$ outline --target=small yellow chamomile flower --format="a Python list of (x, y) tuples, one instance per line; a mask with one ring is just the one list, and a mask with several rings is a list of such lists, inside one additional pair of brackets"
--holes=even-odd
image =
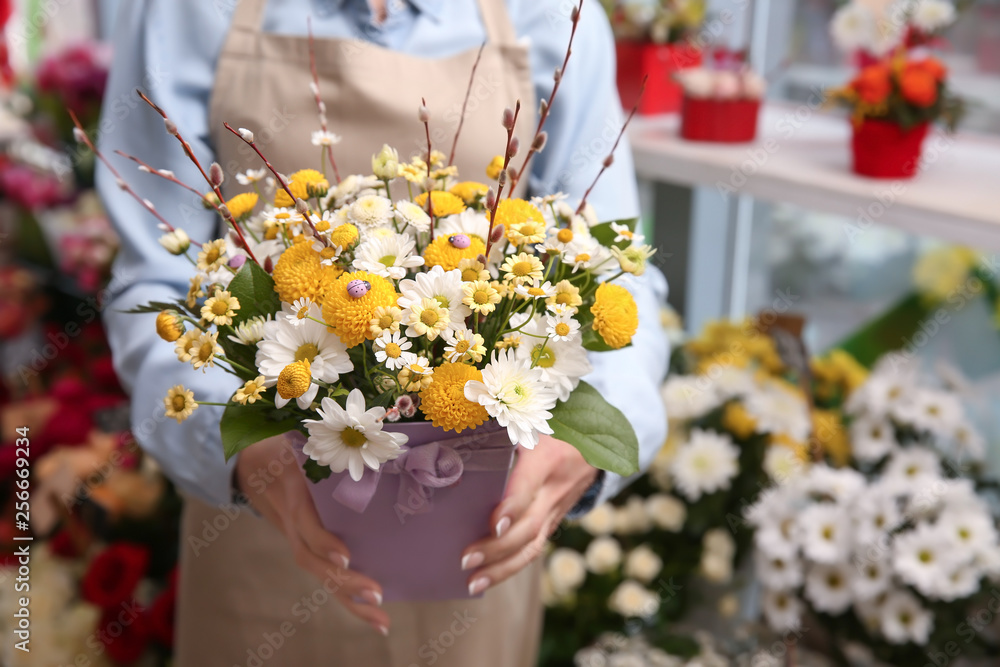
[(486, 169), (486, 174), (489, 180), (497, 180), (498, 176), (504, 165), (504, 156), (500, 155), (496, 155), (492, 159)]
[(501, 340), (496, 342), (496, 348), (501, 350), (506, 349), (516, 349), (522, 344), (522, 335), (518, 332), (510, 332), (512, 333), (505, 334)]
[(609, 283), (602, 283), (597, 289), (595, 295), (595, 302), (591, 308), (591, 312), (593, 316), (593, 328), (610, 347), (618, 349), (630, 343), (638, 327), (638, 312), (636, 304), (631, 294), (623, 287)]
[(546, 333), (552, 339), (558, 341), (567, 341), (575, 339), (579, 332), (580, 324), (568, 314), (552, 315), (546, 317)]
[(201, 333), (193, 343), (190, 349), (191, 358), (190, 361), (195, 369), (204, 369), (205, 367), (214, 366), (214, 356), (223, 354), (223, 349), (217, 343), (218, 332), (212, 332), (210, 333)]
[(346, 346), (352, 347), (368, 339), (374, 339), (375, 335), (371, 330), (371, 323), (379, 307), (395, 306), (398, 295), (391, 280), (362, 270), (343, 274), (332, 283), (326, 291), (322, 300), (322, 309), (323, 319), (328, 325), (328, 329), (336, 334)]
[(428, 171), (425, 165), (421, 159), (419, 162), (413, 162), (406, 164), (400, 166), (399, 174), (409, 182), (415, 184), (423, 186), (428, 182)]
[(432, 424), (447, 431), (453, 430), (459, 433), (468, 428), (475, 428), (485, 422), (489, 417), (485, 407), (476, 402), (470, 401), (465, 397), (464, 390), (466, 383), (470, 381), (482, 381), (482, 372), (473, 366), (460, 363), (444, 363), (435, 370), (434, 381), (420, 391), (420, 409)]
[(618, 260), (622, 271), (638, 276), (642, 275), (645, 271), (647, 261), (656, 251), (648, 245), (634, 245), (634, 244), (623, 250), (613, 245), (610, 250), (611, 254)]
[(226, 204), (233, 218), (240, 222), (249, 216), (258, 202), (259, 197), (257, 193), (251, 192), (239, 194), (229, 199)]
[[(324, 194), (329, 187), (329, 183), (321, 172), (310, 169), (303, 169), (292, 174), (286, 180), (289, 189), (296, 199), (308, 200), (312, 196), (323, 196), (310, 194), (310, 188), (314, 191), (323, 190)], [(275, 207), (295, 207), (295, 201), (287, 195), (284, 189), (279, 187), (275, 193), (274, 202)]]
[(549, 281), (542, 282), (536, 279), (530, 285), (526, 282), (519, 285), (515, 288), (515, 293), (519, 296), (526, 299), (545, 299), (547, 300), (556, 296), (556, 291)]
[(183, 322), (175, 311), (165, 310), (160, 312), (157, 316), (155, 324), (157, 333), (162, 339), (168, 342), (175, 342), (181, 337), (185, 330)]
[(506, 281), (510, 281), (515, 286), (524, 283), (542, 280), (544, 267), (541, 261), (535, 256), (525, 252), (507, 256), (501, 267), (501, 271)]
[(425, 336), (432, 341), (451, 326), (450, 313), (437, 299), (426, 297), (414, 303), (404, 310), (404, 322), (407, 326), (407, 334), (411, 336)]
[(176, 228), (172, 231), (167, 233), (160, 237), (159, 243), (173, 255), (181, 255), (185, 254), (190, 246), (190, 239), (183, 229)]
[(496, 290), (501, 299), (506, 298), (513, 293), (513, 289), (506, 281), (500, 281), (494, 280), (490, 282), (491, 286)]
[(300, 397), (308, 391), (312, 383), (311, 372), (311, 365), (309, 359), (302, 359), (291, 363), (284, 367), (279, 374), (276, 385), (277, 394), (286, 400)]
[(193, 351), (202, 333), (199, 329), (189, 329), (175, 341), (175, 352), (180, 362), (190, 362), (192, 359)]
[(304, 242), (294, 244), (282, 253), (274, 267), (272, 274), (275, 285), (275, 289), (282, 301), (289, 303), (304, 297), (316, 300), (323, 294), (325, 290), (343, 271), (338, 265), (324, 265), (321, 253), (316, 251), (311, 243)]
[(633, 231), (625, 224), (611, 222), (611, 228), (616, 234), (614, 241), (615, 244), (623, 241), (627, 241), (634, 244), (641, 244), (644, 238), (642, 234)]
[(463, 281), (467, 282), (480, 281), (490, 281), (490, 274), (486, 269), (484, 264), (476, 259), (464, 259), (459, 262), (457, 267), (461, 273)]
[(175, 419), (179, 423), (183, 422), (189, 417), (198, 406), (194, 399), (194, 394), (192, 390), (188, 390), (182, 385), (175, 385), (169, 389), (164, 399), (165, 413), (166, 417)]
[(373, 338), (379, 337), (385, 332), (395, 333), (399, 332), (403, 316), (402, 311), (398, 306), (393, 305), (391, 306), (381, 306), (375, 309), (369, 328)]
[(482, 360), (486, 353), (484, 338), (479, 334), (475, 333), (468, 329), (463, 329), (458, 331), (448, 332), (444, 336), (446, 344), (444, 357), (451, 362), (460, 362), (470, 360), (477, 364)]
[(234, 401), (243, 405), (252, 404), (261, 398), (264, 390), (265, 392), (265, 380), (264, 376), (259, 376), (253, 380), (248, 381), (240, 388), (237, 391), (233, 398)]
[(456, 269), (462, 261), (475, 261), (476, 257), (485, 254), (486, 248), (484, 243), (477, 235), (461, 234), (437, 236), (425, 249), (423, 255), (427, 267), (440, 266), (446, 271)]
[[(430, 192), (430, 197), (432, 209), (428, 212), (437, 218), (440, 218), (461, 213), (466, 207), (463, 201), (458, 197), (450, 192), (438, 190), (434, 190)], [(423, 192), (414, 199), (414, 203), (421, 207), (423, 210), (427, 211), (428, 192)]]
[(471, 205), (475, 203), (477, 199), (485, 196), (488, 190), (488, 186), (482, 183), (472, 181), (458, 182), (450, 188), (450, 192), (460, 198), (467, 205)]
[(438, 168), (431, 171), (430, 177), (432, 181), (438, 181), (442, 179), (457, 177), (458, 173), (458, 168), (454, 165), (450, 165), (450, 166)]
[(429, 366), (428, 360), (424, 357), (417, 357), (399, 371), (398, 378), (404, 392), (418, 392), (432, 384), (434, 369)]
[(391, 181), (400, 175), (400, 165), (398, 152), (387, 144), (385, 143), (379, 153), (372, 156), (372, 173), (378, 178)]
[(348, 249), (358, 241), (359, 237), (359, 232), (357, 227), (350, 223), (345, 223), (336, 227), (330, 232), (329, 237), (330, 243), (343, 251)]
[(574, 313), (583, 302), (581, 297), (579, 289), (567, 280), (562, 280), (555, 285), (555, 295), (546, 300), (546, 305), (550, 310), (555, 306), (561, 305), (569, 307)]
[(546, 232), (544, 223), (539, 223), (534, 220), (528, 220), (523, 222), (513, 224), (507, 231), (507, 239), (515, 246), (519, 246), (527, 244), (538, 244), (543, 242), (546, 237)]
[(231, 325), (236, 313), (240, 308), (240, 303), (237, 297), (232, 296), (230, 292), (217, 289), (214, 295), (205, 301), (201, 309), (201, 315), (203, 319), (218, 326)]
[(542, 213), (531, 203), (522, 199), (504, 199), (497, 206), (495, 222), (503, 225), (506, 231), (508, 240), (516, 246), (528, 243), (539, 243), (545, 240), (546, 232), (546, 225)]
[(203, 244), (197, 258), (197, 268), (202, 271), (209, 272), (216, 270), (225, 264), (226, 260), (226, 245), (224, 239), (217, 239)]
[(408, 350), (412, 347), (412, 343), (398, 332), (384, 331), (374, 342), (375, 355), (378, 362), (384, 364), (390, 370), (400, 369), (415, 361), (416, 355)]
[(497, 304), (502, 300), (500, 295), (494, 285), (484, 280), (477, 280), (472, 282), (466, 282), (462, 284), (464, 295), (461, 303), (467, 306), (476, 313), (483, 314), (488, 314), (494, 311)]
[(726, 406), (723, 413), (722, 422), (723, 427), (734, 435), (739, 439), (746, 439), (753, 435), (757, 427), (757, 421), (755, 417), (748, 412), (742, 402), (738, 401), (731, 401)]

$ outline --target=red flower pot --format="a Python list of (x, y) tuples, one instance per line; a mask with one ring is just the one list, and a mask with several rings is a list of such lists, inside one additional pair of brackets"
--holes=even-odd
[(623, 107), (631, 108), (637, 101), (644, 77), (648, 77), (644, 94), (639, 104), (638, 114), (646, 115), (674, 112), (680, 109), (683, 90), (671, 75), (678, 70), (700, 66), (702, 62), (702, 52), (686, 44), (658, 44), (623, 40), (616, 43), (617, 65), (617, 84)]
[(895, 123), (881, 120), (866, 119), (860, 124), (853, 125), (852, 148), (854, 173), (873, 178), (912, 178), (918, 171), (923, 142), (930, 127), (926, 122), (905, 130)]
[(683, 100), (680, 134), (683, 139), (694, 141), (733, 143), (752, 142), (756, 136), (760, 99), (738, 99), (728, 100), (697, 98), (685, 96)]

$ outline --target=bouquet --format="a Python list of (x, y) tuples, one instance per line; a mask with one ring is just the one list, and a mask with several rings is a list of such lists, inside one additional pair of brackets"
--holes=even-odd
[(700, 27), (705, 17), (705, 2), (701, 0), (602, 0), (612, 25), (616, 38), (637, 41), (649, 41), (660, 44), (681, 42), (692, 37)]
[(852, 54), (860, 65), (864, 65), (883, 58), (897, 49), (910, 49), (938, 42), (940, 33), (954, 22), (957, 14), (956, 6), (949, 0), (917, 0), (913, 2), (896, 1), (874, 3), (863, 0), (850, 0), (837, 10), (830, 25), (830, 32), (836, 46), (846, 53)]

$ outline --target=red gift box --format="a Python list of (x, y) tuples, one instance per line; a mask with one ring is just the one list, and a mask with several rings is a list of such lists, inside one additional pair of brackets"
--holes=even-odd
[(678, 70), (701, 66), (702, 56), (700, 51), (686, 43), (662, 44), (622, 40), (616, 43), (617, 63), (617, 84), (623, 108), (632, 108), (638, 99), (644, 77), (648, 76), (645, 90), (639, 103), (638, 114), (645, 115), (675, 112), (681, 108), (682, 89), (672, 76)]
[(680, 134), (683, 139), (695, 141), (734, 143), (750, 142), (755, 140), (760, 103), (760, 99), (737, 99), (725, 100), (684, 96)]
[(929, 129), (928, 123), (923, 123), (906, 130), (895, 123), (882, 120), (866, 119), (859, 124), (853, 124), (852, 148), (854, 173), (873, 178), (912, 178), (918, 171), (923, 142)]

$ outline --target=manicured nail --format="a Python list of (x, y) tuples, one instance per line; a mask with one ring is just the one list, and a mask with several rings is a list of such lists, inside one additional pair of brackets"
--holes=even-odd
[(389, 633), (389, 629), (385, 626), (381, 625), (377, 625), (376, 628), (382, 635), (387, 637)]
[(339, 562), (344, 569), (348, 569), (350, 561), (348, 557), (344, 555), (337, 552), (331, 552), (329, 556), (331, 561), (335, 562)]
[(383, 602), (383, 597), (381, 593), (375, 590), (365, 590), (362, 595), (369, 602), (375, 605), (380, 607)]
[(509, 517), (503, 516), (497, 523), (495, 529), (496, 536), (497, 538), (501, 537), (506, 530), (510, 527), (511, 521)]
[(490, 586), (491, 580), (487, 577), (481, 577), (474, 580), (469, 586), (469, 594), (474, 596), (484, 591)]
[(477, 551), (465, 555), (462, 559), (461, 564), (461, 568), (463, 571), (475, 568), (481, 565), (485, 560), (483, 553)]

